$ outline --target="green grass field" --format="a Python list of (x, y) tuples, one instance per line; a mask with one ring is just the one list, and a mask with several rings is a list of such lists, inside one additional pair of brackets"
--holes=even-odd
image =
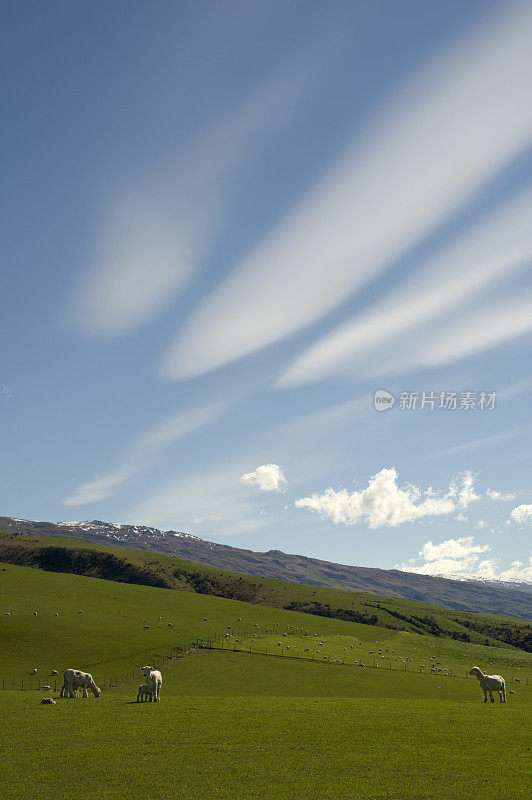
[(424, 603), (326, 587), (299, 584), (251, 575), (244, 575), (188, 562), (172, 556), (55, 537), (0, 534), (0, 559), (24, 566), (37, 565), (55, 572), (70, 572), (117, 581), (154, 585), (192, 593), (198, 593), (234, 599), (263, 606), (306, 611), (310, 617), (321, 616), (352, 621), (359, 619), (392, 629), (454, 637), (460, 640), (503, 647), (509, 644), (532, 650), (532, 626), (525, 620), (508, 617), (438, 608)]
[[(90, 671), (103, 690), (101, 698), (58, 699), (58, 692), (33, 690), (0, 691), (2, 798), (41, 800), (110, 798), (191, 798), (323, 800), (329, 799), (384, 800), (529, 800), (532, 692), (532, 656), (516, 648), (493, 647), (314, 616), (207, 595), (126, 584), (5, 564), (0, 565), (0, 677), (29, 681), (29, 672), (36, 666), (40, 683), (50, 682), (50, 670), (72, 666)], [(173, 660), (156, 662), (164, 674), (160, 704), (135, 702), (141, 666), (198, 637), (213, 637), (214, 649), (199, 649)], [(508, 704), (484, 704), (477, 680), (464, 674), (474, 664), (507, 677)], [(455, 674), (421, 674), (420, 663), (431, 664), (431, 658)], [(114, 671), (124, 673), (125, 680), (109, 687), (108, 678)], [(41, 706), (42, 695), (56, 697), (57, 705)]]

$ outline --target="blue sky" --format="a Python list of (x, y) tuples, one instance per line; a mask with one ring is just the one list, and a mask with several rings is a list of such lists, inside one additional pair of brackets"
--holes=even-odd
[[(528, 2), (298, 2), (113, 2), (82, 4), (23, 2), (4, 8), (2, 94), (7, 101), (3, 174), (2, 343), (0, 374), (2, 515), (53, 521), (97, 519), (148, 524), (254, 550), (280, 549), (341, 562), (452, 575), (532, 580), (530, 549), (532, 510), (530, 413), (532, 320), (532, 105), (530, 101), (532, 8)], [(396, 403), (386, 411), (375, 411), (375, 390), (392, 393)]]

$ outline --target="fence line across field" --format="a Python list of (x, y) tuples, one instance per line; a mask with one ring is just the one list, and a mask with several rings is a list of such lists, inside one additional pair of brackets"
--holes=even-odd
[[(449, 673), (431, 672), (430, 667), (408, 669), (408, 663), (395, 668), (391, 660), (386, 668), (373, 659), (373, 664), (355, 664), (344, 657), (340, 659), (316, 659), (315, 653), (308, 655), (299, 651), (285, 655), (284, 650), (253, 650), (253, 643), (249, 644), (249, 650), (236, 647), (233, 642), (226, 648), (225, 641), (229, 629), (234, 636), (245, 638), (261, 629), (262, 626), (247, 624), (240, 628), (226, 627), (222, 632), (204, 637), (197, 637), (188, 643), (171, 646), (169, 652), (157, 655), (153, 654), (150, 658), (153, 665), (161, 666), (168, 661), (173, 661), (196, 649), (207, 649), (267, 656), (277, 658), (288, 658), (355, 667), (378, 668), (441, 677), (470, 677), (467, 670), (463, 676), (450, 669)], [(53, 677), (53, 690), (51, 685), (52, 679), (40, 678), (40, 676), (20, 676), (9, 678), (1, 678), (1, 690), (42, 690), (43, 686), (51, 686), (50, 691), (57, 691), (58, 680), (62, 682), (60, 677)], [(109, 688), (128, 683), (143, 676), (142, 668), (111, 674), (105, 679), (99, 678), (101, 685)], [(289, 631), (292, 638), (309, 639), (313, 636), (313, 632)], [(506, 683), (521, 683), (529, 686), (529, 677), (518, 678), (511, 676)], [(273, 627), (279, 627), (277, 623)]]

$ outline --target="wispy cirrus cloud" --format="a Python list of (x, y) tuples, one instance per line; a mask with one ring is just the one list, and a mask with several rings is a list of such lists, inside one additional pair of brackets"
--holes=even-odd
[(235, 464), (208, 471), (203, 470), (194, 475), (173, 478), (162, 485), (136, 506), (128, 511), (124, 518), (147, 523), (163, 528), (197, 530), (194, 526), (201, 525), (206, 535), (226, 536), (249, 533), (271, 524), (272, 519), (260, 512), (263, 511), (250, 496), (249, 489), (239, 481), (243, 466)]
[(517, 293), (504, 296), (493, 296), (479, 307), (467, 310), (435, 326), (407, 350), (382, 365), (382, 373), (389, 375), (423, 369), (432, 369), (445, 366), (478, 354), (511, 341), (532, 331), (532, 319), (530, 313), (532, 301), (532, 292), (528, 287), (524, 287)]
[(532, 66), (529, 43), (532, 30), (532, 11), (528, 3), (511, 3), (436, 57), (390, 100), (366, 132), (302, 202), (238, 265), (225, 282), (202, 303), (164, 359), (164, 374), (170, 378), (194, 377), (278, 341), (323, 316), (386, 269), (466, 205), (498, 173), (529, 146), (532, 139), (532, 117), (527, 76)]
[(508, 441), (516, 436), (516, 432), (505, 432), (507, 433), (496, 434), (489, 436), (480, 438), (452, 446), (435, 452), (431, 457), (436, 458), (454, 455), (499, 444)]
[(85, 273), (72, 299), (69, 314), (73, 324), (89, 336), (107, 338), (124, 335), (149, 322), (171, 303), (199, 268), (221, 226), (229, 213), (233, 180), (278, 132), (289, 126), (315, 89), (323, 64), (330, 55), (330, 44), (310, 42), (307, 47), (286, 61), (247, 97), (216, 122), (208, 132), (198, 131), (193, 144), (182, 147), (178, 155), (168, 153), (162, 166), (145, 176), (132, 177), (127, 185), (118, 190), (96, 239), (92, 264)]
[[(469, 317), (471, 304), (478, 315), (478, 298), (529, 270), (532, 257), (532, 189), (527, 189), (483, 218), (449, 245), (424, 262), (387, 297), (330, 333), (296, 359), (279, 381), (280, 385), (300, 385), (335, 375), (347, 376), (364, 374), (376, 376), (412, 367), (423, 361), (423, 354), (428, 348), (419, 346), (418, 340), (413, 344), (407, 337), (422, 328), (433, 342), (445, 338), (456, 322), (449, 323), (445, 320), (450, 314), (467, 306), (465, 321)], [(447, 360), (462, 358), (467, 345), (474, 353), (526, 331), (526, 320), (519, 316), (506, 324), (490, 328), (490, 335), (481, 340), (474, 336), (452, 348), (447, 346)], [(442, 319), (442, 334), (433, 324)], [(408, 358), (401, 358), (401, 351), (409, 353)], [(390, 348), (395, 352), (392, 360), (389, 354)]]
[(157, 455), (166, 448), (183, 438), (196, 432), (219, 417), (227, 406), (222, 403), (217, 403), (165, 418), (142, 435), (138, 439), (124, 456), (119, 464), (105, 475), (83, 483), (70, 495), (61, 500), (64, 506), (86, 505), (102, 501), (114, 495), (120, 486), (138, 474), (151, 467)]
[(317, 513), (323, 518), (328, 518), (337, 524), (354, 525), (363, 520), (367, 522), (369, 528), (373, 530), (383, 527), (395, 527), (403, 523), (416, 521), (425, 517), (446, 516), (466, 507), (480, 498), (475, 492), (475, 477), (469, 472), (462, 473), (456, 480), (451, 482), (447, 490), (438, 493), (431, 488), (423, 491), (418, 487), (411, 485), (400, 487), (397, 483), (397, 471), (393, 468), (385, 468), (371, 478), (366, 489), (350, 492), (344, 489), (336, 491), (331, 488), (320, 494), (315, 493), (308, 497), (297, 499), (294, 504), (296, 508), (308, 509)]

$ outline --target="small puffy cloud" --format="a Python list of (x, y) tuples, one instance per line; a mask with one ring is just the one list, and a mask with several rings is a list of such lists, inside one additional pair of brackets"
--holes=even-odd
[(459, 507), (465, 508), (472, 503), (480, 499), (480, 495), (475, 492), (475, 477), (471, 471), (465, 471), (458, 476), (450, 485), (449, 490), (449, 496), (456, 501)]
[(435, 544), (431, 541), (425, 543), (419, 552), (417, 557), (400, 564), (396, 564), (396, 568), (408, 572), (445, 577), (455, 579), (511, 581), (515, 582), (524, 581), (528, 582), (532, 581), (532, 556), (528, 564), (518, 561), (513, 562), (506, 568), (501, 569), (499, 560), (494, 558), (483, 558), (482, 554), (491, 550), (489, 545), (476, 544), (473, 536), (447, 540), (439, 544)]
[(471, 577), (478, 574), (479, 568), (486, 578), (488, 572), (493, 572), (494, 566), (490, 559), (481, 561), (480, 554), (491, 550), (489, 545), (476, 545), (472, 536), (455, 539), (449, 539), (439, 544), (435, 544), (431, 541), (426, 542), (419, 551), (417, 559), (411, 559), (405, 563), (396, 565), (397, 568), (405, 571), (431, 575), (443, 575), (449, 577)]
[(521, 504), (513, 509), (510, 515), (515, 522), (522, 523), (532, 519), (532, 504)]
[(487, 496), (491, 499), (497, 501), (507, 501), (515, 499), (516, 494), (511, 492), (509, 493), (504, 493), (500, 491), (496, 490), (488, 489), (487, 492)]
[(251, 485), (256, 485), (263, 491), (285, 492), (287, 484), (281, 467), (275, 464), (270, 463), (258, 466), (253, 472), (247, 473), (241, 476), (241, 481)]
[(321, 494), (315, 493), (308, 497), (301, 498), (295, 501), (296, 508), (306, 508), (332, 520), (335, 524), (342, 523), (351, 526), (364, 519), (372, 530), (385, 526), (395, 527), (405, 522), (417, 521), (425, 517), (445, 516), (464, 508), (479, 498), (474, 489), (475, 477), (469, 472), (462, 473), (451, 483), (446, 491), (436, 491), (430, 487), (423, 493), (419, 487), (413, 485), (397, 486), (397, 471), (393, 468), (385, 468), (371, 478), (366, 489), (350, 492), (344, 489), (337, 491), (330, 488)]
[(486, 527), (486, 523), (484, 520), (480, 519), (474, 526), (474, 528), (478, 530)]
[(509, 568), (499, 573), (498, 578), (499, 580), (510, 581), (521, 581), (532, 582), (532, 556), (528, 559), (528, 563), (524, 563), (518, 560), (511, 563)]

